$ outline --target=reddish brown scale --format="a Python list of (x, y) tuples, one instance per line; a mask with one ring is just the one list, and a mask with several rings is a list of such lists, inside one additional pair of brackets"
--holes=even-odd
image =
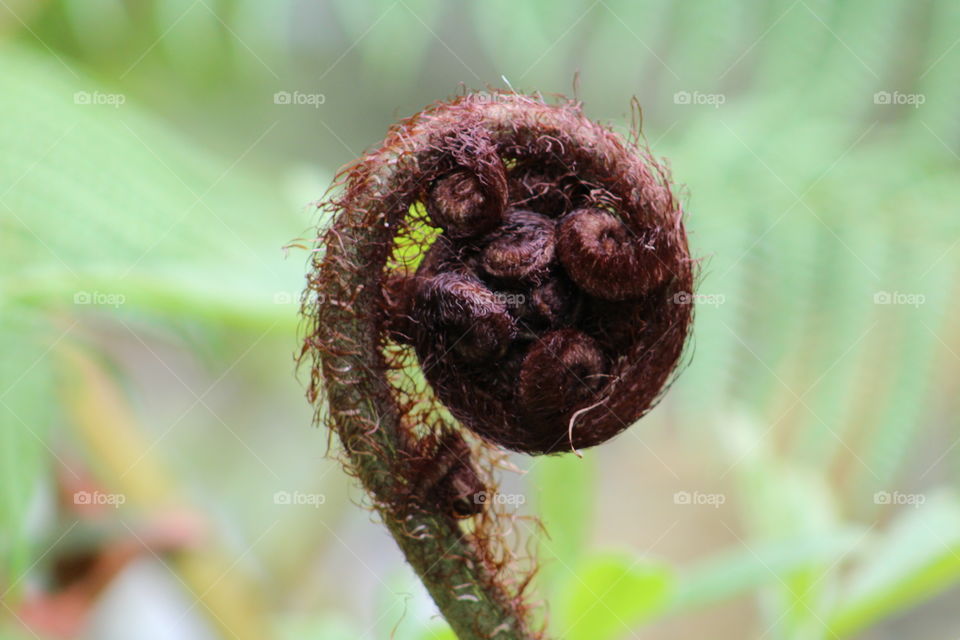
[[(412, 466), (417, 470), (410, 496), (426, 504), (439, 506), (444, 512), (455, 518), (467, 518), (482, 512), (485, 501), (486, 487), (473, 465), (469, 447), (458, 432), (447, 432), (440, 436), (435, 446), (415, 457), (411, 461)], [(429, 446), (430, 442), (424, 442), (421, 446)]]
[(670, 276), (670, 266), (663, 256), (658, 255), (657, 235), (647, 229), (633, 229), (612, 213), (601, 209), (589, 208), (576, 210), (564, 217), (559, 226), (557, 250), (561, 264), (574, 282), (590, 295), (609, 300), (625, 300), (641, 296)]
[(524, 451), (515, 440), (512, 447), (507, 441), (508, 434), (500, 435), (497, 425), (512, 425), (518, 418), (515, 413), (516, 407), (514, 396), (523, 361), (530, 346), (529, 340), (517, 340), (511, 344), (506, 353), (494, 366), (465, 367), (449, 358), (441, 358), (425, 363), (424, 374), (440, 400), (462, 424), (474, 432), (502, 445)]
[(538, 286), (533, 288), (525, 295), (515, 311), (521, 329), (552, 329), (574, 324), (579, 317), (582, 304), (582, 294), (563, 274), (553, 273)]
[(484, 272), (491, 277), (509, 286), (515, 286), (529, 284), (538, 284), (547, 276), (555, 256), (556, 230), (555, 222), (545, 216), (533, 212), (520, 210), (508, 212), (502, 225), (483, 240), (484, 248), (480, 256), (480, 265)]
[(413, 277), (398, 273), (387, 276), (384, 280), (382, 288), (384, 317), (382, 326), (390, 338), (398, 343), (412, 345), (417, 331), (417, 324), (412, 314), (412, 306), (415, 294), (416, 282)]
[(431, 246), (426, 250), (416, 270), (416, 275), (421, 278), (430, 277), (444, 271), (450, 270), (453, 265), (457, 262), (457, 253), (453, 246), (452, 242), (444, 235), (440, 235), (435, 240)]
[(655, 314), (650, 307), (657, 302), (645, 297), (624, 301), (614, 301), (589, 297), (584, 302), (578, 326), (601, 343), (606, 351), (616, 354), (629, 350), (631, 346), (645, 343), (652, 332)]
[(515, 167), (510, 173), (509, 191), (510, 195), (510, 207), (534, 211), (553, 218), (558, 217), (574, 208), (574, 203), (582, 199), (586, 193), (585, 187), (573, 176), (558, 170), (549, 171), (541, 167)]
[(479, 249), (472, 244), (455, 243), (442, 234), (435, 241), (426, 252), (416, 271), (416, 276), (420, 278), (428, 278), (443, 272), (458, 272), (477, 276), (479, 269)]
[(473, 237), (487, 233), (499, 225), (505, 208), (501, 199), (482, 183), (480, 176), (473, 172), (461, 169), (446, 175), (435, 182), (429, 190), (425, 205), (431, 220), (451, 238), (460, 239)]
[(454, 355), (465, 363), (475, 364), (497, 359), (505, 354), (516, 333), (516, 326), (503, 301), (477, 279), (462, 273), (447, 272), (428, 278), (418, 278), (412, 312), (419, 326), (416, 332), (416, 344), (418, 353), (423, 361)]
[(597, 403), (601, 398), (601, 392), (608, 382), (609, 364), (598, 343), (585, 333), (572, 329), (561, 329), (547, 334), (530, 349), (523, 361), (519, 378), (517, 398), (523, 422), (523, 441), (538, 451), (545, 453), (595, 444), (590, 433), (576, 430), (569, 434), (568, 425), (575, 412)]

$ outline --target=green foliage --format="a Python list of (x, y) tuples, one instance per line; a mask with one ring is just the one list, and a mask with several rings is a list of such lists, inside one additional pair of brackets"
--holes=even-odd
[(796, 536), (772, 542), (751, 544), (750, 548), (733, 549), (701, 561), (680, 576), (676, 593), (667, 612), (674, 615), (695, 610), (787, 579), (793, 575), (799, 575), (810, 567), (830, 566), (854, 549), (863, 539), (863, 531), (846, 530), (817, 536)]
[(639, 559), (628, 553), (604, 553), (590, 556), (579, 564), (572, 578), (566, 582), (566, 589), (557, 598), (555, 608), (559, 629), (564, 630), (565, 636), (574, 640), (612, 640), (626, 635), (637, 625), (653, 617), (668, 601), (673, 584), (673, 575), (669, 567)]
[(888, 533), (859, 550), (861, 563), (847, 581), (843, 599), (836, 606), (829, 619), (831, 631), (841, 638), (851, 636), (883, 618), (912, 606), (956, 584), (960, 577), (960, 506), (955, 494), (933, 494), (932, 497), (902, 514), (890, 524)]
[[(33, 52), (6, 44), (0, 65), (0, 344), (6, 357), (0, 368), (0, 552), (4, 574), (19, 576), (38, 554), (30, 545), (30, 505), (45, 476), (56, 379), (47, 349), (76, 321), (99, 320), (106, 307), (73, 304), (76, 293), (124, 296), (111, 318), (136, 319), (216, 339), (221, 331), (257, 332), (278, 323), (292, 330), (304, 259), (279, 260), (279, 247), (303, 233), (309, 220), (281, 198), (259, 141), (275, 119), (268, 96), (277, 88), (321, 87), (331, 109), (285, 111), (285, 153), (323, 159), (332, 169), (381, 135), (389, 120), (455, 90), (457, 79), (477, 88), (502, 85), (501, 74), (518, 89), (570, 92), (573, 69), (578, 69), (587, 113), (623, 124), (629, 96), (640, 91), (647, 137), (689, 192), (685, 198), (693, 248), (703, 259), (700, 292), (723, 300), (698, 306), (694, 358), (668, 396), (664, 412), (692, 451), (713, 442), (712, 460), (733, 483), (737, 545), (675, 567), (647, 556), (590, 551), (591, 519), (598, 496), (598, 458), (551, 457), (535, 464), (529, 485), (549, 537), (539, 541), (541, 591), (551, 604), (550, 627), (572, 638), (617, 638), (656, 619), (689, 614), (752, 593), (773, 638), (851, 637), (960, 583), (958, 500), (940, 485), (957, 485), (957, 448), (949, 449), (956, 426), (958, 247), (957, 114), (960, 6), (951, 0), (872, 2), (865, 0), (614, 1), (598, 3), (480, 2), (463, 9), (434, 2), (327, 2), (316, 32), (289, 31), (306, 10), (297, 2), (142, 3), (132, 6), (64, 0), (43, 4), (29, 23), (64, 63), (22, 31)], [(204, 98), (220, 106), (203, 117), (199, 144), (137, 107), (139, 100), (156, 103), (170, 121)], [(202, 150), (210, 129), (262, 164), (230, 168)], [(447, 639), (450, 631), (417, 610), (400, 629), (406, 638)], [(919, 507), (877, 505), (873, 495), (912, 486), (927, 502)], [(923, 108), (875, 104), (877, 90), (923, 94)], [(291, 635), (351, 636), (352, 624), (297, 625)], [(75, 104), (75, 92), (124, 94), (122, 107)], [(720, 107), (675, 103), (678, 91), (723, 95)], [(921, 295), (922, 304), (875, 304), (882, 293)]]
[(588, 540), (593, 498), (596, 490), (595, 481), (596, 457), (591, 451), (583, 459), (573, 455), (561, 456), (549, 456), (537, 462), (533, 468), (531, 485), (537, 488), (537, 511), (546, 533), (539, 541), (538, 559), (540, 567), (538, 584), (542, 589), (556, 591), (561, 577), (568, 575), (572, 567), (577, 565)]
[(0, 573), (16, 584), (31, 561), (31, 504), (36, 504), (51, 447), (45, 434), (58, 416), (53, 361), (61, 341), (69, 342), (79, 321), (114, 311), (123, 323), (148, 318), (182, 328), (258, 330), (280, 323), (292, 328), (302, 279), (301, 260), (281, 261), (280, 247), (301, 232), (305, 221), (289, 214), (256, 180), (216, 168), (217, 164), (128, 103), (118, 107), (83, 104), (76, 96), (108, 91), (91, 80), (75, 80), (57, 61), (6, 46), (0, 64), (0, 95), (17, 97), (0, 103), (0, 170), (5, 178), (0, 206), (0, 310), (0, 341), (5, 358), (0, 365), (0, 473), (4, 477), (0, 491)]
[(47, 469), (48, 446), (46, 442), (49, 428), (55, 416), (52, 402), (37, 402), (37, 398), (49, 398), (53, 395), (52, 373), (46, 357), (48, 349), (44, 342), (56, 329), (46, 326), (43, 317), (0, 303), (0, 351), (4, 354), (0, 364), (0, 484), (0, 583), (11, 589), (21, 587), (20, 580), (35, 554), (31, 541), (36, 534), (37, 518), (31, 518), (31, 504), (37, 500), (41, 481)]
[[(280, 248), (303, 230), (306, 221), (291, 215), (261, 185), (231, 168), (227, 172), (126, 102), (118, 108), (74, 102), (108, 90), (69, 77), (55, 61), (43, 60), (9, 48), (4, 52), (0, 91), (19, 98), (3, 102), (4, 142), (0, 163), (11, 180), (4, 195), (4, 295), (8, 303), (33, 307), (82, 310), (74, 306), (74, 294), (122, 296), (124, 308), (260, 326), (277, 321), (291, 322), (290, 304), (269, 304), (299, 295), (301, 260), (280, 261)], [(249, 142), (253, 146), (262, 132), (254, 132)]]

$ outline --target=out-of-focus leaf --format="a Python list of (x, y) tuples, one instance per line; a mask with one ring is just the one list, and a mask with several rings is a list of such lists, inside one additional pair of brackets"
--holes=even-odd
[(434, 620), (440, 616), (433, 601), (409, 566), (404, 563), (399, 569), (381, 579), (381, 586), (377, 591), (375, 608), (377, 620), (371, 631), (375, 637), (388, 637), (394, 640), (419, 640)]
[[(409, 2), (393, 2), (389, 0), (374, 0), (370, 2), (360, 3), (347, 0), (335, 3), (336, 12), (350, 41), (358, 47), (367, 68), (377, 72), (381, 83), (401, 85), (411, 81), (423, 58), (432, 46), (438, 44), (442, 48), (446, 43), (435, 43), (435, 25), (441, 16), (444, 5), (436, 0), (413, 0)], [(370, 32), (374, 37), (366, 37)]]
[(321, 616), (305, 618), (290, 617), (281, 621), (277, 634), (278, 640), (303, 640), (307, 638), (314, 638), (328, 640), (353, 640), (364, 637), (359, 629), (351, 621), (340, 615), (331, 612), (327, 612)]
[(554, 588), (568, 577), (585, 547), (595, 494), (595, 454), (588, 451), (583, 459), (573, 455), (551, 456), (538, 460), (532, 470), (533, 479), (531, 484), (535, 489), (537, 497), (537, 512), (546, 532), (539, 535), (540, 542), (538, 558), (540, 566), (538, 583), (546, 589)]
[[(835, 497), (824, 479), (811, 468), (798, 466), (776, 455), (751, 420), (745, 419), (728, 426), (728, 436), (738, 461), (734, 467), (740, 482), (740, 497), (744, 504), (744, 519), (746, 528), (742, 542), (747, 551), (762, 545), (797, 544), (805, 540), (831, 540), (845, 534)], [(820, 557), (818, 563), (793, 564), (787, 573), (770, 572), (775, 579), (761, 595), (767, 625), (775, 633), (790, 637), (807, 637), (809, 630), (819, 625), (836, 577), (837, 558)]]
[(674, 584), (674, 577), (669, 567), (626, 553), (607, 552), (587, 557), (579, 564), (575, 575), (566, 582), (563, 591), (556, 600), (557, 605), (554, 611), (559, 629), (568, 640), (612, 640), (629, 634), (636, 626), (660, 613), (668, 603)]
[[(139, 112), (122, 94), (110, 91), (89, 78), (76, 78), (59, 62), (6, 45), (0, 58), (0, 94), (17, 98), (0, 101), (0, 339), (3, 343), (2, 401), (0, 517), (4, 539), (0, 545), (4, 572), (15, 574), (27, 563), (26, 513), (46, 457), (44, 438), (54, 404), (46, 356), (60, 338), (67, 340), (73, 316), (86, 312), (159, 315), (171, 320), (259, 328), (281, 322), (292, 328), (297, 321), (296, 304), (302, 281), (302, 260), (282, 261), (280, 247), (301, 230), (301, 223), (253, 179), (243, 178), (233, 160), (216, 162)], [(54, 324), (51, 317), (66, 317), (66, 324)], [(251, 145), (264, 132), (251, 132)]]
[(213, 75), (219, 69), (226, 43), (229, 35), (211, 6), (203, 2), (198, 3), (187, 0), (170, 0), (155, 4), (155, 20), (156, 28), (165, 36), (157, 41), (158, 52), (149, 52), (157, 56), (161, 50), (169, 59), (170, 63), (183, 74), (194, 75), (200, 77)]
[[(149, 509), (176, 508), (184, 503), (180, 491), (161, 461), (150, 454), (151, 446), (118, 385), (95, 358), (78, 348), (63, 348), (61, 355), (64, 384), (59, 398), (69, 416), (73, 434), (85, 450), (100, 463), (98, 473), (103, 482), (124, 496), (126, 509)], [(209, 540), (195, 548), (183, 549), (171, 559), (170, 566), (186, 589), (209, 612), (211, 621), (223, 632), (239, 640), (250, 640), (264, 637), (267, 627), (263, 610), (263, 593)]]
[[(305, 221), (255, 179), (241, 174), (240, 158), (215, 161), (141, 113), (128, 97), (86, 78), (77, 79), (55, 60), (40, 58), (7, 45), (0, 57), (0, 94), (18, 98), (0, 103), (0, 268), (0, 296), (14, 304), (77, 312), (82, 310), (117, 311), (145, 310), (180, 317), (196, 308), (200, 315), (249, 324), (295, 322), (297, 298), (302, 287), (304, 257), (282, 260), (281, 246), (302, 233)], [(251, 150), (271, 131), (267, 125), (261, 130), (247, 132)]]
[(862, 548), (860, 566), (850, 578), (840, 601), (828, 619), (831, 631), (840, 637), (848, 637), (876, 622), (940, 593), (960, 580), (960, 503), (955, 494), (943, 492), (930, 494), (915, 494), (913, 502), (917, 504), (903, 506), (904, 511), (892, 524), (888, 533)]
[(458, 640), (455, 634), (449, 626), (445, 624), (437, 624), (426, 630), (420, 637), (419, 640)]
[[(54, 331), (38, 316), (15, 313), (0, 302), (0, 392), (0, 581), (4, 590), (21, 585), (22, 574), (28, 567), (33, 549), (29, 515), (31, 504), (37, 497), (41, 479), (47, 468), (46, 436), (55, 412), (48, 347), (57, 337), (48, 335)], [(13, 592), (3, 597), (13, 599)]]
[(672, 612), (684, 612), (704, 607), (761, 587), (780, 584), (791, 575), (813, 567), (829, 566), (850, 552), (863, 538), (863, 532), (852, 528), (821, 537), (806, 536), (770, 543), (751, 543), (749, 548), (736, 548), (700, 562), (679, 577), (677, 589), (670, 608)]

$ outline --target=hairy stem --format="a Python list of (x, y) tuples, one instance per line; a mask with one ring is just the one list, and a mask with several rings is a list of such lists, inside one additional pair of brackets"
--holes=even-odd
[[(382, 376), (377, 334), (369, 319), (374, 315), (376, 271), (344, 270), (345, 278), (327, 283), (326, 303), (330, 311), (324, 318), (337, 333), (322, 360), (330, 413), (354, 471), (370, 494), (384, 522), (452, 628), (461, 639), (497, 638), (507, 640), (532, 638), (517, 604), (486, 572), (474, 547), (465, 539), (458, 522), (449, 515), (411, 508), (403, 499), (405, 489), (398, 480), (397, 471), (404, 463), (399, 419)], [(364, 239), (369, 230), (365, 225), (358, 226), (354, 214), (345, 210), (333, 229), (339, 241), (327, 245), (327, 264), (369, 264), (370, 256), (364, 254), (369, 245)]]

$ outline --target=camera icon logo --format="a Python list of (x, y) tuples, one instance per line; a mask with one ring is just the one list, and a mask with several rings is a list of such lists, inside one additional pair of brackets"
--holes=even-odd
[(291, 104), (292, 96), (290, 92), (285, 91), (281, 91), (275, 93), (273, 97), (274, 104), (282, 105)]
[(274, 504), (283, 505), (290, 505), (292, 502), (292, 497), (289, 491), (278, 491), (273, 495), (273, 500)]
[(691, 96), (690, 92), (686, 91), (679, 91), (674, 94), (673, 99), (674, 103), (680, 105), (686, 105), (691, 104)]
[(890, 92), (886, 91), (879, 91), (874, 94), (874, 103), (878, 105), (887, 105), (891, 104), (892, 100), (892, 96)]

